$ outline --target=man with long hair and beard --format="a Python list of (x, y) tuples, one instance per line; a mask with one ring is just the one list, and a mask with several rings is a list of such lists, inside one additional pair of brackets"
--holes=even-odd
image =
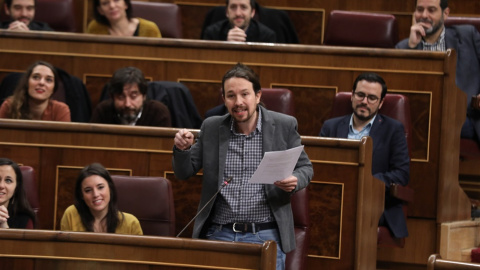
[(94, 123), (113, 124), (118, 124), (136, 126), (146, 126), (167, 127), (171, 127), (171, 116), (168, 107), (159, 101), (147, 99), (147, 91), (148, 85), (142, 71), (135, 67), (126, 67), (116, 70), (107, 86), (110, 95), (110, 99), (103, 101), (97, 105), (92, 115), (90, 122)]

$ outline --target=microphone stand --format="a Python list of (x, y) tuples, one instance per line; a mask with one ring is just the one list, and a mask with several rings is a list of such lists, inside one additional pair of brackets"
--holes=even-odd
[(188, 227), (198, 216), (215, 197), (216, 199), (217, 194), (226, 186), (232, 181), (233, 177), (229, 177), (224, 181), (222, 185), (218, 190), (209, 200), (197, 213), (188, 223), (177, 235), (176, 237), (179, 237)]

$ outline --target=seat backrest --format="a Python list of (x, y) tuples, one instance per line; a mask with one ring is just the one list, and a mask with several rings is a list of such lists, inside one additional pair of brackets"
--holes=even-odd
[(36, 20), (48, 23), (51, 28), (57, 31), (68, 32), (76, 32), (75, 17), (74, 0), (37, 0), (35, 14), (35, 20)]
[(270, 110), (283, 113), (288, 115), (295, 116), (295, 108), (294, 104), (293, 93), (289, 89), (281, 88), (262, 88), (262, 93), (261, 100), (265, 105), (266, 108)]
[(134, 17), (138, 17), (155, 22), (160, 30), (163, 37), (170, 38), (182, 38), (182, 34), (181, 13), (180, 9), (178, 5), (173, 3), (148, 2), (138, 1), (132, 1), (131, 3)]
[(117, 191), (118, 199), (118, 206), (120, 211), (129, 213), (135, 216), (140, 222), (144, 235), (171, 236), (175, 236), (175, 214), (173, 196), (171, 184), (169, 180), (162, 177), (129, 176), (119, 175), (111, 175)]
[(25, 189), (27, 199), (30, 205), (34, 211), (38, 219), (38, 214), (40, 207), (38, 191), (38, 186), (35, 175), (35, 172), (33, 168), (29, 166), (20, 166), (20, 168), (22, 175), (24, 186), (24, 191)]
[(397, 42), (397, 36), (398, 28), (395, 16), (388, 14), (384, 14), (350, 11), (335, 10), (331, 11), (325, 32), (324, 45), (345, 46), (371, 47), (386, 48), (393, 48)]
[[(411, 131), (412, 127), (410, 113), (410, 107), (408, 98), (404, 95), (387, 93), (384, 98), (384, 102), (382, 107), (379, 111), (379, 113), (400, 121), (403, 125), (405, 130), (405, 135), (409, 149), (409, 153), (411, 153), (412, 140)], [(331, 114), (330, 118), (341, 116), (353, 113), (351, 98), (352, 92), (338, 92), (335, 97)]]
[(308, 191), (306, 187), (293, 195), (291, 199), (291, 204), (293, 213), (294, 221), (294, 230), (296, 242), (296, 249), (286, 254), (286, 270), (301, 270), (306, 269), (306, 263), (308, 251), (309, 242), (310, 226), (310, 221), (309, 204)]
[(480, 18), (478, 17), (462, 17), (448, 16), (444, 23), (446, 27), (450, 26), (455, 25), (469, 24), (475, 26), (478, 31), (480, 32)]

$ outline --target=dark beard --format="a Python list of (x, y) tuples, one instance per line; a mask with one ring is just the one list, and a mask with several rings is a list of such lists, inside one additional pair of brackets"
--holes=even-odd
[(128, 114), (126, 115), (122, 114), (118, 114), (119, 118), (125, 121), (130, 122), (134, 121), (136, 119), (138, 114)]
[[(356, 110), (353, 110), (354, 114), (359, 120), (363, 121), (367, 121), (372, 119), (376, 114), (376, 112), (374, 113), (372, 113), (367, 116), (365, 116), (357, 114)], [(357, 108), (359, 108), (358, 106)]]
[(117, 116), (122, 124), (129, 124), (135, 121), (137, 118), (141, 110), (139, 110), (138, 113), (124, 113), (123, 111), (117, 112)]
[(426, 37), (427, 37), (431, 36), (435, 34), (441, 29), (444, 24), (444, 22), (443, 13), (442, 16), (440, 20), (436, 25), (432, 25), (432, 28), (428, 29), (425, 29)]

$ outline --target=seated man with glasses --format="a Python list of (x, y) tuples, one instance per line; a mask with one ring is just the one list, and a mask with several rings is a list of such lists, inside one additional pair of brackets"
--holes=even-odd
[(330, 119), (324, 122), (319, 136), (326, 137), (346, 138), (353, 139), (359, 139), (364, 136), (370, 136), (373, 140), (372, 175), (376, 178), (384, 182), (386, 187), (384, 211), (378, 225), (387, 226), (396, 238), (403, 238), (408, 236), (406, 221), (402, 209), (402, 202), (395, 198), (389, 196), (389, 186), (394, 183), (404, 186), (408, 184), (409, 180), (409, 154), (403, 125), (401, 122), (377, 113), (383, 104), (384, 98), (387, 92), (387, 87), (383, 79), (375, 73), (363, 73), (358, 76), (355, 81), (353, 87), (351, 100), (352, 104), (353, 114)]

